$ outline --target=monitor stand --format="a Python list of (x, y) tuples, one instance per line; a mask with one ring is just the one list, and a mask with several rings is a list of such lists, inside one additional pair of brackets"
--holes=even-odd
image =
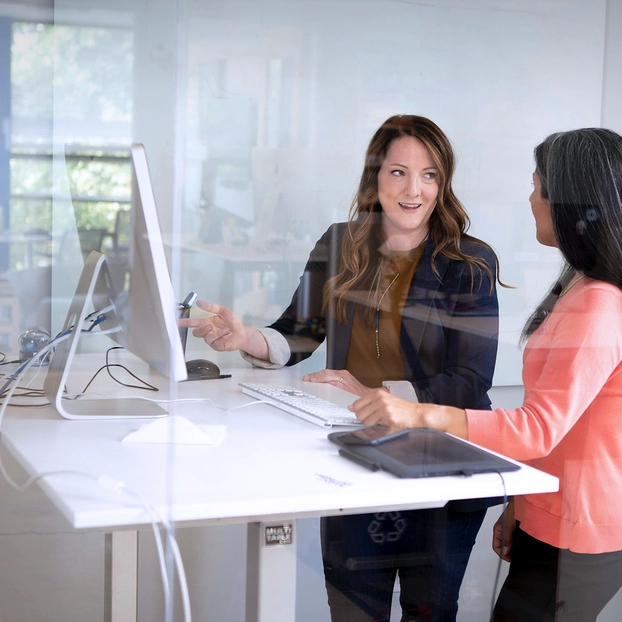
[[(93, 251), (87, 258), (63, 327), (62, 333), (74, 328), (69, 337), (61, 341), (56, 345), (44, 383), (44, 392), (46, 397), (62, 417), (73, 420), (104, 420), (130, 418), (150, 418), (166, 416), (168, 413), (159, 404), (138, 398), (116, 399), (81, 397), (73, 400), (63, 398), (63, 393), (81, 334), (81, 324), (92, 308), (98, 310), (111, 306), (115, 296), (111, 278), (104, 254)], [(114, 311), (108, 311), (106, 321), (101, 325), (105, 328), (112, 328), (119, 325)]]

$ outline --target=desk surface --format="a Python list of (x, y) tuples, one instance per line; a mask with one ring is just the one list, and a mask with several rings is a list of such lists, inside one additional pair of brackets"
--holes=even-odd
[[(402, 480), (384, 472), (372, 472), (339, 456), (337, 447), (326, 439), (328, 431), (263, 403), (228, 412), (199, 401), (177, 402), (168, 410), (201, 425), (226, 424), (228, 434), (219, 446), (122, 443), (121, 439), (144, 424), (146, 420), (90, 421), (65, 421), (51, 409), (8, 409), (3, 423), (2, 440), (30, 474), (68, 469), (120, 480), (133, 491), (148, 499), (167, 519), (200, 524), (266, 521), (390, 509), (440, 507), (448, 500), (503, 495), (503, 486), (499, 474)], [(72, 475), (48, 477), (40, 485), (75, 528), (121, 527), (148, 524), (148, 517), (136, 500), (106, 489), (91, 480)], [(227, 408), (255, 401), (241, 393), (237, 383), (244, 380), (301, 385), (308, 391), (346, 406), (354, 396), (331, 386), (302, 383), (296, 369), (275, 371), (232, 369), (233, 378), (179, 384), (178, 398), (208, 397)], [(504, 474), (507, 495), (558, 490), (557, 479), (524, 465), (519, 471)], [(107, 390), (117, 392), (111, 380)]]

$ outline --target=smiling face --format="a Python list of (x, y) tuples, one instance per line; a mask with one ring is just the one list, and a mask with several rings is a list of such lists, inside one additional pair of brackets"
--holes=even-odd
[(534, 172), (533, 177), (533, 190), (529, 198), (536, 225), (536, 238), (538, 242), (546, 246), (557, 247), (557, 241), (555, 235), (552, 221), (550, 205), (549, 201), (542, 198), (541, 193), (541, 181), (539, 175)]
[(435, 208), (439, 187), (439, 172), (424, 144), (418, 139), (411, 136), (401, 136), (393, 141), (390, 145), (378, 174), (378, 198), (382, 208), (382, 226), (388, 248), (392, 250), (408, 250), (417, 246), (425, 239), (428, 233), (430, 217)]

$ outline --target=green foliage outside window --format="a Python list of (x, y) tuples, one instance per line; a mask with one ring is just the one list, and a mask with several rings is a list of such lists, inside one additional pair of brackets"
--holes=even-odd
[[(131, 169), (127, 152), (125, 158), (117, 162), (100, 161), (96, 159), (90, 160), (67, 160), (67, 172), (72, 193), (80, 197), (115, 197), (129, 199), (131, 192)], [(76, 215), (76, 223), (79, 228), (105, 228), (113, 231), (116, 213), (123, 203), (112, 201), (80, 201), (74, 196), (73, 204)]]
[[(118, 28), (96, 28), (23, 22), (14, 22), (11, 54), (11, 106), (12, 110), (10, 230), (15, 231), (52, 230), (53, 189), (59, 182), (53, 178), (52, 135), (65, 135), (72, 154), (66, 159), (67, 175), (72, 193), (76, 224), (80, 228), (113, 230), (117, 210), (126, 209), (131, 190), (131, 171), (129, 161), (133, 107), (133, 36), (131, 31)], [(10, 262), (13, 268), (23, 267), (20, 249), (12, 250)]]

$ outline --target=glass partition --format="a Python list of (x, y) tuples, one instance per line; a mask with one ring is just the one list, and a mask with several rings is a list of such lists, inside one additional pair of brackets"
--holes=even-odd
[[(179, 303), (189, 294), (230, 308), (250, 327), (269, 326), (288, 307), (315, 244), (331, 224), (347, 221), (359, 183), (369, 140), (387, 118), (400, 113), (429, 117), (447, 134), (458, 160), (452, 186), (471, 219), (470, 233), (492, 245), (499, 259), (501, 279), (513, 288), (499, 288), (499, 345), (491, 397), (493, 407), (516, 408), (522, 399), (520, 331), (561, 268), (559, 251), (537, 244), (529, 201), (534, 146), (553, 131), (603, 125), (604, 89), (603, 52), (607, 48), (606, 0), (466, 0), (417, 2), (406, 0), (57, 0), (0, 4), (0, 78), (10, 101), (0, 96), (6, 159), (0, 161), (1, 220), (0, 350), (19, 360), (20, 335), (37, 325), (53, 336), (60, 333), (89, 251), (105, 252), (116, 288), (126, 285), (132, 234), (132, 143), (145, 146), (172, 287)], [(348, 495), (362, 483), (342, 476), (341, 458), (316, 425), (286, 420), (283, 412), (234, 407), (253, 402), (236, 384), (256, 372), (238, 352), (215, 351), (189, 332), (185, 360), (207, 359), (233, 378), (176, 384), (149, 370), (142, 361), (107, 353), (107, 338), (85, 339), (81, 351), (90, 374), (116, 356), (139, 380), (123, 376), (124, 388), (103, 373), (90, 389), (85, 371), (68, 391), (147, 396), (142, 381), (154, 382), (171, 415), (159, 443), (121, 444), (142, 422), (100, 422), (97, 434), (66, 426), (52, 409), (32, 410), (32, 435), (49, 435), (49, 469), (88, 472), (93, 491), (48, 483), (20, 494), (4, 483), (9, 501), (0, 514), (0, 537), (11, 550), (0, 572), (15, 579), (0, 589), (0, 619), (115, 620), (110, 604), (113, 553), (125, 548), (125, 561), (138, 569), (128, 590), (137, 621), (183, 620), (189, 606), (195, 620), (329, 622), (330, 614), (322, 560), (320, 521), (326, 515), (373, 513), (365, 528), (369, 538), (400, 539), (403, 513), (420, 502), (380, 503), (381, 485), (352, 503)], [(488, 510), (469, 561), (458, 599), (458, 622), (488, 620), (494, 590), (508, 571), (490, 549), (492, 526), (501, 512), (498, 504)], [(9, 468), (18, 480), (37, 461), (16, 409), (9, 411)], [(291, 370), (291, 379), (326, 368), (325, 344)], [(262, 417), (275, 428), (267, 452), (253, 444), (266, 435)], [(394, 584), (390, 620), (400, 620), (400, 584)], [(99, 507), (98, 524), (87, 506), (72, 515), (74, 499)], [(316, 490), (326, 490), (327, 501), (304, 505)], [(74, 434), (93, 446), (74, 455)], [(299, 484), (295, 480), (305, 462), (315, 460)], [(249, 469), (247, 459), (255, 453), (263, 466)], [(160, 520), (161, 546), (149, 527)], [(51, 588), (40, 576), (53, 576), (62, 589)], [(614, 602), (598, 620), (613, 620)], [(256, 374), (266, 383), (285, 375)], [(181, 562), (188, 586), (177, 582)], [(61, 595), (70, 585), (71, 607)], [(247, 472), (234, 471), (237, 457)], [(274, 488), (262, 498), (267, 479)], [(33, 565), (16, 564), (23, 554)], [(98, 422), (63, 422), (75, 427)], [(207, 315), (194, 306), (192, 317)]]

